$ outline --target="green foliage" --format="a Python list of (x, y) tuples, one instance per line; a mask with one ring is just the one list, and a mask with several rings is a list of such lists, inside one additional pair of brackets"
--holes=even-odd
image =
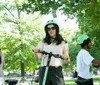
[(71, 38), (70, 31), (73, 31), (70, 29), (66, 28), (62, 28), (60, 31), (60, 33), (64, 39), (65, 40), (69, 42)]
[[(0, 39), (1, 37), (3, 41), (2, 48), (2, 49), (5, 55), (5, 59), (6, 65), (5, 69), (8, 70), (15, 70), (15, 69), (19, 70), (21, 69), (20, 67), (21, 63), (24, 63), (25, 67), (25, 70), (28, 71), (32, 71), (36, 68), (38, 63), (34, 60), (34, 52), (33, 54), (32, 50), (31, 46), (33, 45), (36, 46), (37, 44), (43, 36), (40, 35), (43, 35), (43, 31), (42, 26), (40, 21), (40, 17), (41, 17), (39, 13), (34, 13), (34, 17), (32, 14), (27, 15), (26, 13), (22, 13), (22, 12), (19, 13), (17, 9), (18, 3), (17, 6), (16, 6), (13, 1), (12, 3), (7, 2), (5, 2), (9, 4), (5, 4), (2, 6), (4, 9), (5, 10), (1, 10), (0, 12), (3, 13), (4, 11), (4, 14), (0, 15), (0, 16), (2, 19), (1, 21), (4, 23), (1, 23), (2, 27), (4, 27), (4, 28), (0, 28), (1, 29), (0, 34)], [(7, 30), (8, 27), (10, 27), (10, 30)], [(16, 15), (13, 14), (17, 13), (16, 14)], [(5, 6), (5, 5), (6, 5), (6, 9)], [(6, 17), (5, 15), (6, 12)], [(19, 18), (16, 17), (18, 16)], [(10, 6), (10, 10), (9, 8)], [(3, 29), (5, 28), (5, 30)]]
[(60, 0), (59, 2), (52, 0), (45, 0), (47, 1), (43, 0), (27, 0), (23, 5), (21, 8), (21, 10), (26, 10), (29, 14), (31, 12), (40, 11), (42, 15), (43, 14), (47, 14), (51, 12), (53, 13), (57, 10), (59, 6), (61, 6), (60, 2), (59, 4)]
[[(72, 33), (72, 30), (61, 29), (61, 34), (63, 35), (64, 39), (68, 41), (69, 45), (69, 53), (71, 61), (71, 64), (69, 65), (64, 65), (66, 72), (71, 69), (76, 65), (76, 57), (78, 52), (80, 48), (78, 44), (77, 46), (76, 40), (79, 35), (84, 33), (89, 35), (92, 41), (93, 45), (93, 46), (90, 52), (91, 52), (91, 55), (96, 58), (99, 59), (100, 55), (99, 54), (100, 45), (99, 47), (100, 39), (100, 11), (97, 9), (100, 9), (100, 1), (98, 0), (26, 0), (22, 2), (19, 0), (6, 0), (6, 2), (2, 2), (2, 4), (0, 4), (0, 37), (3, 42), (2, 45), (2, 50), (4, 51), (6, 59), (6, 69), (10, 70), (13, 69), (20, 69), (20, 65), (21, 61), (25, 63), (25, 70), (34, 70), (37, 64), (38, 64), (34, 59), (33, 54), (30, 48), (31, 44), (32, 45), (36, 46), (37, 44), (43, 37), (44, 36), (42, 26), (40, 20), (41, 16), (40, 13), (43, 14), (45, 14), (52, 13), (55, 18), (56, 16), (56, 11), (60, 11), (64, 14), (66, 15), (70, 18), (76, 17), (79, 27), (79, 31), (74, 33)], [(8, 28), (8, 24), (11, 31), (6, 31)], [(23, 51), (20, 46), (22, 43), (23, 45)]]
[(81, 33), (86, 33), (90, 35), (92, 35), (92, 34), (97, 37), (96, 31), (97, 32), (99, 32), (95, 30), (100, 30), (99, 27), (100, 29), (100, 23), (97, 22), (100, 22), (100, 11), (97, 9), (100, 9), (100, 1), (98, 0), (70, 0), (72, 1), (68, 0), (58, 0), (60, 1), (56, 0), (27, 0), (27, 4), (26, 1), (23, 5), (23, 9), (27, 11), (27, 10), (34, 11), (40, 11), (42, 15), (43, 14), (47, 14), (51, 12), (52, 14), (54, 10), (55, 15), (57, 10), (58, 12), (60, 9), (62, 13), (70, 17), (70, 18), (77, 17), (77, 20), (79, 24), (79, 28), (81, 29)]

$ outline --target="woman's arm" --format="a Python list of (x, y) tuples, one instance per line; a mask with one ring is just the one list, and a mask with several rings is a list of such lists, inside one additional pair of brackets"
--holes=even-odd
[(33, 47), (34, 54), (35, 60), (39, 60), (42, 55), (43, 54), (37, 52), (40, 50), (42, 51), (43, 49), (43, 41), (40, 41), (36, 47)]
[(64, 46), (62, 58), (64, 59), (66, 64), (69, 64), (70, 63), (69, 52), (68, 44), (65, 44)]
[(39, 58), (38, 50), (39, 51), (40, 50), (39, 47), (35, 47), (34, 49), (33, 47), (34, 53), (35, 60), (38, 60)]

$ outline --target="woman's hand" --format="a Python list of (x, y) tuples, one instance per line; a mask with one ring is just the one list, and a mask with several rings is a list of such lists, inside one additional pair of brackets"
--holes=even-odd
[(40, 49), (38, 48), (40, 47), (34, 47), (33, 49), (34, 53), (38, 53)]
[(65, 61), (67, 65), (68, 64), (70, 63), (70, 60), (68, 56), (66, 55), (62, 55), (62, 57)]
[(62, 57), (65, 61), (66, 60), (68, 59), (67, 55), (62, 55)]
[(35, 59), (38, 60), (39, 58), (37, 54), (39, 52), (40, 48), (38, 47), (33, 47), (34, 55)]
[(70, 60), (69, 58), (66, 60), (65, 61), (66, 64), (70, 64)]

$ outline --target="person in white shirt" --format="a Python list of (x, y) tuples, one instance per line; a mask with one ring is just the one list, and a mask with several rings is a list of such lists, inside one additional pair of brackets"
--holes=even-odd
[(4, 74), (3, 70), (4, 66), (4, 56), (0, 48), (0, 85), (4, 85)]
[[(60, 34), (59, 33), (59, 27), (56, 21), (54, 20), (51, 20), (47, 21), (47, 22), (44, 28), (46, 35), (44, 39), (40, 41), (38, 45), (33, 49), (34, 51), (36, 61), (37, 60), (41, 58), (43, 60), (41, 61), (40, 74), (39, 85), (42, 85), (44, 75), (45, 69), (47, 63), (48, 57), (45, 55), (41, 55), (43, 54), (38, 53), (39, 50), (48, 52), (52, 52), (53, 54), (57, 54), (61, 55), (64, 60), (67, 63), (65, 64), (69, 64), (70, 63), (69, 52), (68, 47), (68, 43), (65, 41), (64, 40)], [(49, 68), (47, 76), (46, 83), (45, 85), (64, 85), (64, 80), (62, 70), (62, 59), (58, 58), (56, 58), (52, 56), (51, 59), (49, 66)]]
[[(79, 36), (77, 40), (78, 44), (80, 45), (82, 49), (80, 50), (77, 56), (77, 68), (78, 76), (78, 80), (79, 80), (81, 81), (77, 84), (80, 85), (93, 85), (93, 81), (92, 76), (93, 72), (92, 71), (92, 67), (93, 65), (91, 64), (94, 64), (95, 67), (95, 64), (100, 64), (100, 60), (97, 60), (92, 57), (89, 52), (89, 48), (90, 50), (92, 43), (91, 45), (91, 40), (90, 39), (87, 35), (83, 34), (84, 35)], [(85, 84), (82, 84), (83, 83)]]

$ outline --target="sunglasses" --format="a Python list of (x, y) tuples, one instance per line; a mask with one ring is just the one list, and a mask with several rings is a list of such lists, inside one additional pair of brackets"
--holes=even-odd
[(57, 29), (54, 27), (50, 27), (52, 28), (48, 27), (47, 30), (48, 31)]

